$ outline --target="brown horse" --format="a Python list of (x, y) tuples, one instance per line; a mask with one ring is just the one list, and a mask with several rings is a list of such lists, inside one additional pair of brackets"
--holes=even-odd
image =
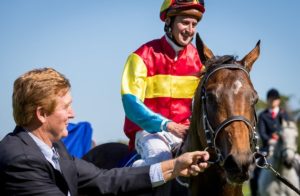
[[(221, 195), (228, 196), (243, 195), (242, 190), (242, 183), (249, 178), (249, 165), (253, 163), (253, 147), (255, 147), (255, 132), (254, 127), (256, 123), (256, 118), (254, 106), (258, 98), (257, 94), (252, 85), (249, 74), (253, 64), (259, 56), (259, 41), (254, 49), (241, 60), (237, 61), (233, 56), (228, 56), (216, 57), (203, 43), (197, 33), (196, 43), (201, 62), (205, 63), (206, 71), (203, 75), (202, 79), (195, 93), (191, 123), (188, 135), (181, 150), (182, 152), (200, 150), (206, 150), (210, 152), (212, 165), (205, 171), (196, 177), (190, 177), (190, 193), (193, 195), (210, 195), (217, 196)], [(84, 158), (95, 163), (99, 167), (111, 168), (116, 167), (120, 160), (127, 156), (129, 152), (124, 144), (108, 143), (97, 147), (87, 154)], [(177, 190), (170, 195), (185, 195), (186, 191), (181, 189), (185, 194)]]
[(253, 152), (256, 146), (256, 131), (255, 133), (256, 117), (254, 105), (259, 99), (250, 79), (249, 73), (260, 52), (260, 40), (257, 44), (256, 47), (241, 60), (237, 61), (233, 56), (224, 56), (220, 57), (214, 56), (210, 49), (208, 49), (197, 33), (196, 44), (201, 61), (206, 65), (206, 70), (198, 87), (195, 93), (191, 123), (187, 140), (184, 146), (185, 151), (206, 150), (210, 152), (212, 164), (207, 170), (196, 177), (191, 177), (190, 182), (191, 191), (192, 195), (211, 195), (218, 196), (222, 195), (227, 196), (243, 195), (242, 190), (242, 186), (243, 182), (249, 179), (249, 167), (253, 162)]

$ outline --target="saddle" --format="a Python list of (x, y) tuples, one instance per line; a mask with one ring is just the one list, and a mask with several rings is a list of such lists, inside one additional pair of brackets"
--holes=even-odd
[(133, 163), (137, 160), (142, 158), (141, 157), (136, 151), (137, 150), (134, 150), (131, 152), (117, 164), (117, 167), (132, 167)]

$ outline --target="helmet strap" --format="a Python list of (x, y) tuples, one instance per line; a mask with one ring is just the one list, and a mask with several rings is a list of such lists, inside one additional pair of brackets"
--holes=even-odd
[(165, 23), (164, 30), (167, 36), (172, 40), (173, 40), (172, 29), (172, 25), (174, 22), (174, 17), (168, 17), (167, 19), (166, 17)]
[(185, 47), (181, 45), (177, 42), (177, 41), (172, 34), (172, 26), (175, 20), (175, 16), (174, 16), (167, 18), (165, 22), (164, 30), (166, 34), (173, 42), (173, 43), (179, 47)]

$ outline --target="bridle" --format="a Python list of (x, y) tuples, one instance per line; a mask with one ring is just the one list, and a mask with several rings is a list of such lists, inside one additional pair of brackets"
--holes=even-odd
[(208, 118), (207, 105), (206, 103), (208, 99), (206, 89), (206, 84), (210, 77), (215, 73), (220, 70), (225, 69), (232, 69), (241, 70), (245, 72), (250, 79), (249, 71), (245, 67), (238, 64), (224, 64), (220, 65), (213, 65), (208, 68), (201, 81), (200, 86), (201, 90), (201, 94), (202, 108), (201, 106), (202, 114), (202, 122), (205, 133), (207, 145), (208, 146), (204, 149), (211, 152), (211, 150), (215, 152), (217, 156), (215, 160), (208, 161), (213, 164), (219, 163), (217, 164), (223, 165), (224, 160), (225, 160), (220, 150), (216, 145), (216, 139), (221, 130), (225, 127), (234, 122), (239, 121), (244, 122), (251, 131), (250, 134), (250, 138), (251, 150), (254, 152), (258, 151), (259, 148), (257, 142), (258, 138), (257, 134), (255, 130), (257, 122), (257, 118), (254, 106), (253, 107), (253, 114), (255, 117), (253, 122), (243, 116), (239, 115), (233, 115), (226, 119), (221, 123), (214, 129), (212, 127), (210, 122)]
[[(286, 164), (287, 163), (284, 158), (284, 153), (288, 152), (289, 151), (293, 153), (293, 157), (292, 160), (294, 160), (297, 153), (297, 150), (295, 148), (287, 146), (284, 146), (284, 143), (283, 138), (280, 138), (276, 145), (281, 145), (283, 148), (279, 150), (277, 150), (273, 152), (274, 159), (275, 158), (279, 160), (283, 160), (284, 164)], [(274, 147), (274, 150), (275, 150), (276, 147)], [(280, 137), (282, 137), (281, 135)]]
[[(200, 95), (202, 103), (200, 104), (201, 106), (202, 119), (203, 129), (205, 132), (205, 134), (207, 145), (204, 150), (208, 151), (211, 156), (211, 150), (217, 155), (215, 160), (210, 159), (208, 162), (210, 164), (216, 164), (223, 165), (225, 160), (221, 153), (220, 149), (216, 147), (216, 139), (218, 134), (223, 128), (227, 126), (233, 122), (240, 121), (244, 122), (251, 131), (250, 138), (251, 149), (253, 153), (258, 152), (259, 148), (258, 144), (258, 137), (255, 129), (257, 121), (257, 118), (254, 106), (253, 105), (254, 122), (252, 122), (243, 116), (239, 115), (235, 115), (231, 116), (218, 125), (215, 130), (213, 129), (210, 122), (208, 118), (207, 106), (206, 102), (207, 98), (206, 88), (206, 84), (211, 75), (218, 71), (222, 69), (235, 69), (244, 71), (250, 79), (249, 71), (244, 67), (238, 64), (222, 64), (220, 65), (211, 65), (205, 73), (203, 77), (199, 86), (200, 88)], [(186, 187), (189, 187), (189, 183), (183, 182), (177, 177), (176, 179), (179, 184)], [(180, 150), (184, 144), (182, 142)]]

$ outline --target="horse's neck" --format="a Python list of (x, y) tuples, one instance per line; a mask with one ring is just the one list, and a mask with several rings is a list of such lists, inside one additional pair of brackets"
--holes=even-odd
[(206, 138), (204, 132), (203, 127), (197, 123), (193, 123), (195, 124), (191, 124), (191, 126), (189, 130), (188, 134), (184, 142), (183, 149), (185, 149), (187, 151), (204, 150), (206, 146), (206, 141), (205, 143)]

